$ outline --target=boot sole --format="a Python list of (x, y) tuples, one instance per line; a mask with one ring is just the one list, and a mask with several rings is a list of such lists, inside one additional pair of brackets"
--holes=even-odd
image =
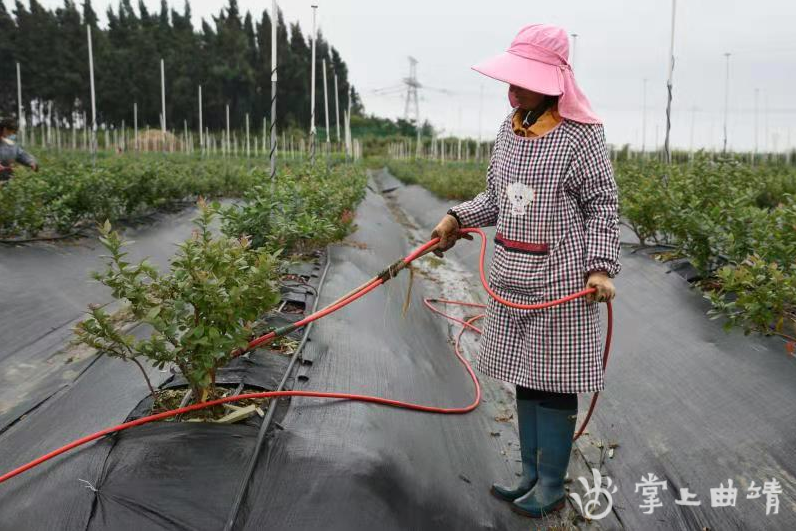
[(547, 509), (540, 512), (539, 513), (531, 511), (526, 510), (514, 504), (511, 505), (511, 510), (516, 513), (526, 517), (535, 518), (541, 518), (549, 515), (560, 510), (565, 506), (566, 498), (562, 498), (559, 502), (557, 502), (552, 506)]
[(505, 496), (498, 491), (492, 486), (490, 489), (490, 493), (496, 498), (500, 500), (505, 502), (512, 503), (517, 499), (521, 497), (531, 490), (530, 488), (526, 493), (524, 493), (514, 498)]

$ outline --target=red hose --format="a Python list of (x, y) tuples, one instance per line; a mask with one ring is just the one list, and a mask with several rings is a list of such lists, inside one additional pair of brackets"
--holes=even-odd
[[(474, 326), (473, 322), (483, 317), (483, 313), (463, 321), (449, 315), (432, 306), (433, 302), (483, 308), (483, 304), (437, 299), (424, 299), (424, 304), (432, 311), (462, 325), (455, 342), (455, 355), (465, 368), (473, 383), (475, 394), (473, 401), (467, 406), (455, 408), (436, 407), (373, 396), (344, 393), (307, 391), (273, 391), (243, 394), (191, 405), (138, 419), (108, 428), (74, 441), (9, 472), (0, 477), (2, 483), (38, 465), (72, 449), (107, 435), (151, 422), (226, 403), (240, 400), (297, 396), (360, 401), (430, 413), (447, 414), (463, 414), (474, 410), (480, 402), (481, 388), (475, 373), (460, 351), (460, 339), (465, 330), (470, 329), (480, 334), (481, 330)], [(594, 287), (586, 289), (563, 298), (545, 303), (526, 305), (514, 303), (498, 296), (487, 284), (484, 269), (486, 246), (486, 236), (482, 230), (468, 227), (460, 232), (478, 234), (481, 238), (481, 244), (479, 264), (481, 282), (489, 295), (502, 304), (519, 309), (539, 309), (561, 304), (595, 291)], [(349, 304), (373, 290), (385, 281), (380, 278), (375, 278), (353, 294), (296, 322), (294, 328), (300, 328)], [(429, 252), (438, 244), (440, 238), (435, 238), (417, 249), (402, 260), (408, 264)], [(607, 300), (608, 314), (608, 325), (603, 360), (603, 370), (607, 364), (612, 332), (612, 304)], [(592, 414), (599, 393), (595, 393), (586, 417), (574, 440), (582, 434)], [(277, 336), (273, 331), (250, 342), (249, 350)]]

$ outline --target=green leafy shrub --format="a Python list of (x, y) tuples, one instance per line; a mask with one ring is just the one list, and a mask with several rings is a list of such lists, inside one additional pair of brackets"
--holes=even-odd
[(224, 233), (231, 236), (247, 235), (251, 238), (253, 247), (299, 251), (321, 246), (345, 236), (349, 230), (353, 219), (350, 213), (364, 195), (366, 178), (359, 169), (341, 165), (330, 169), (314, 169), (307, 165), (290, 170), (282, 171), (274, 181), (256, 185), (244, 195), (244, 204), (234, 205), (222, 210)]
[(484, 190), (486, 182), (486, 164), (459, 162), (448, 162), (444, 164), (420, 160), (416, 161), (388, 161), (388, 168), (392, 174), (402, 181), (408, 184), (418, 184), (428, 189), (440, 197), (451, 199), (468, 200)]
[(15, 177), (0, 188), (0, 236), (34, 236), (45, 229), (65, 234), (83, 223), (99, 223), (105, 220), (115, 221), (200, 197), (235, 197), (264, 179), (264, 171), (252, 168), (250, 161), (243, 159), (198, 158), (174, 154), (148, 154), (100, 157), (94, 165), (87, 156), (73, 154), (43, 155), (40, 172), (34, 173), (24, 168), (18, 168)]
[(720, 284), (719, 288), (708, 292), (705, 296), (711, 301), (713, 308), (708, 313), (714, 318), (725, 316), (724, 328), (728, 330), (734, 326), (742, 328), (745, 334), (755, 331), (766, 335), (777, 334), (788, 338), (792, 341), (796, 339), (796, 265), (784, 268), (775, 262), (769, 262), (754, 254), (736, 267), (725, 266), (717, 271), (717, 278)]
[(111, 288), (113, 297), (126, 302), (134, 320), (149, 325), (153, 331), (148, 338), (140, 340), (117, 331), (109, 315), (97, 306), (90, 307), (90, 317), (76, 326), (76, 333), (79, 341), (105, 354), (140, 364), (138, 357), (161, 369), (173, 363), (189, 383), (196, 401), (204, 401), (214, 390), (216, 370), (231, 361), (234, 350), (246, 347), (251, 336), (253, 323), (263, 312), (276, 304), (279, 298), (276, 282), (279, 264), (278, 253), (264, 249), (252, 250), (248, 239), (212, 235), (209, 226), (220, 207), (200, 202), (201, 215), (195, 222), (198, 228), (190, 239), (181, 244), (168, 273), (161, 274), (145, 260), (133, 265), (125, 260), (126, 253), (122, 249), (126, 244), (107, 222), (103, 227), (101, 242), (109, 252), (106, 271), (92, 275), (96, 280)]
[(47, 225), (48, 219), (46, 207), (51, 195), (46, 181), (36, 177), (32, 177), (28, 179), (12, 179), (4, 184), (0, 185), (0, 234), (12, 235), (28, 233), (36, 234)]
[(650, 240), (656, 243), (661, 243), (665, 238), (663, 221), (666, 217), (670, 209), (669, 200), (658, 169), (647, 164), (641, 164), (634, 162), (627, 162), (623, 167), (623, 171), (616, 172), (615, 177), (619, 191), (619, 204), (620, 211), (627, 224), (635, 234), (641, 244), (647, 244)]

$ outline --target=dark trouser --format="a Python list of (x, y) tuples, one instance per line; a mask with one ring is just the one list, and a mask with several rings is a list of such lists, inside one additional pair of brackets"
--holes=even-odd
[(560, 393), (544, 391), (539, 390), (516, 385), (516, 394), (517, 400), (536, 400), (540, 401), (542, 406), (552, 409), (577, 409), (577, 394), (573, 393)]

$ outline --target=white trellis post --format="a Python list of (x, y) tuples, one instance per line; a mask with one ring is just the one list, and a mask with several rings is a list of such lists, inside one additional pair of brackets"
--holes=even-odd
[(335, 104), (336, 120), (335, 118), (336, 126), (336, 136), (338, 145), (341, 139), (340, 136), (340, 126), (339, 103), (338, 78), (336, 72), (334, 74), (334, 84), (335, 100)]
[(329, 110), (328, 99), (327, 84), (326, 61), (324, 57), (322, 60), (323, 76), (324, 92), (325, 114), (325, 122), (327, 139), (326, 143), (328, 148), (330, 144), (330, 129)]
[(226, 104), (226, 144), (225, 149), (227, 155), (231, 155), (231, 146), (230, 125), (229, 104)]
[(19, 130), (22, 138), (24, 143), (25, 133), (25, 121), (23, 111), (22, 97), (21, 84), (21, 78), (20, 63), (16, 62), (17, 86), (18, 110), (17, 116), (18, 126)]
[(315, 164), (316, 138), (315, 113), (315, 73), (316, 67), (315, 63), (316, 53), (316, 42), (317, 38), (316, 27), (316, 19), (317, 5), (312, 5), (313, 15), (312, 30), (311, 39), (312, 37), (311, 54), (311, 93), (310, 97), (311, 101), (311, 114), (310, 137), (310, 156), (312, 165)]
[(91, 26), (87, 24), (87, 34), (89, 58), (90, 82), (92, 115), (91, 150), (94, 157), (94, 163), (96, 159), (96, 130), (97, 126), (96, 117), (95, 86), (94, 79), (93, 54), (91, 32)]
[(162, 132), (163, 146), (164, 152), (166, 149), (166, 128), (167, 124), (166, 119), (165, 92), (165, 72), (164, 61), (161, 57), (160, 63), (161, 77), (161, 107), (162, 105), (161, 120)]
[(199, 121), (198, 123), (199, 127), (200, 143), (200, 149), (202, 154), (204, 154), (204, 139), (203, 134), (202, 111), (202, 87), (200, 84), (198, 87), (198, 117)]
[(249, 115), (247, 112), (245, 116), (246, 136), (246, 156), (250, 158), (250, 136), (249, 119)]

